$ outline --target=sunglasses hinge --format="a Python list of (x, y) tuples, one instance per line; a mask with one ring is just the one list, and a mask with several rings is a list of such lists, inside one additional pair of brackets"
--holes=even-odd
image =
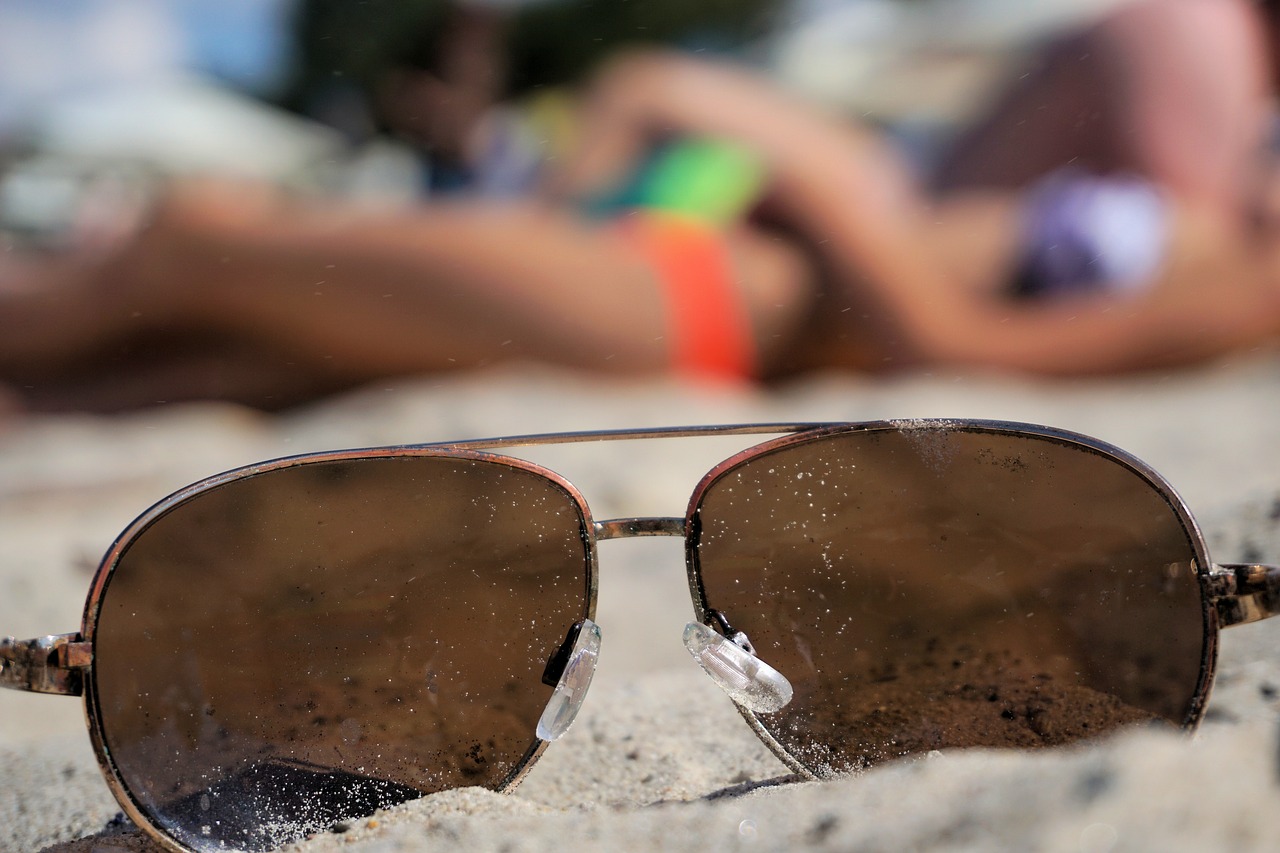
[(16, 640), (11, 637), (0, 640), (0, 687), (39, 693), (66, 695), (81, 695), (83, 687), (82, 670), (90, 665), (92, 657), (91, 644), (84, 641), (78, 633), (73, 634), (49, 635), (28, 640)]
[(1220, 626), (1225, 627), (1259, 621), (1280, 612), (1280, 567), (1255, 564), (1224, 564), (1213, 566), (1208, 577), (1208, 592), (1217, 612)]

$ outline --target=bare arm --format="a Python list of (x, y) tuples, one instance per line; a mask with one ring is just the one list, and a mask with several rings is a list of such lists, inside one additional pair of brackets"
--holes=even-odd
[(931, 244), (930, 221), (933, 211), (904, 193), (876, 195), (865, 190), (875, 187), (852, 158), (836, 168), (811, 158), (792, 165), (785, 189), (792, 214), (824, 253), (836, 275), (828, 298), (832, 311), (872, 311), (877, 321), (862, 333), (878, 333), (886, 358), (909, 364), (920, 362), (983, 366), (1059, 375), (1104, 373), (1188, 363), (1280, 339), (1280, 288), (1275, 250), (1254, 241), (1212, 207), (1186, 207), (1176, 210), (1166, 259), (1150, 289), (1136, 297), (1105, 294), (1057, 300), (1013, 301), (998, 286), (978, 289), (964, 285)]
[(1234, 0), (1179, 0), (1171, 3), (1152, 0), (1125, 8), (1100, 29), (1101, 47), (1118, 67), (1112, 97), (1119, 126), (1114, 131), (1118, 167), (1142, 173), (1183, 199), (1226, 214), (1239, 214), (1246, 201), (1248, 171), (1263, 141), (1269, 109), (1269, 67), (1264, 22), (1256, 4)]
[(1246, 0), (1147, 0), (1123, 5), (1087, 29), (1046, 47), (1037, 63), (954, 143), (935, 180), (946, 191), (978, 188), (1016, 190), (1048, 172), (1068, 165), (1103, 172), (1122, 171), (1143, 175), (1189, 203), (1212, 209), (1227, 217), (1241, 217), (1249, 200), (1249, 169), (1261, 145), (1269, 108), (1270, 73), (1264, 23), (1257, 4)]

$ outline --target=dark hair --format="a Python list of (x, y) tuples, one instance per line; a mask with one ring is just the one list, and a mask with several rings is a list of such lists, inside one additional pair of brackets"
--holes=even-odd
[[(573, 2), (525, 4), (510, 12), (506, 46), (510, 95), (541, 87), (577, 82), (607, 53), (639, 41), (706, 50), (735, 50), (754, 43), (774, 26), (782, 0), (577, 0)], [(432, 70), (457, 3), (448, 0), (300, 0), (295, 17), (297, 51), (294, 90), (285, 100), (298, 107), (306, 101), (308, 92), (333, 86), (337, 82), (370, 90), (390, 68), (407, 65)]]

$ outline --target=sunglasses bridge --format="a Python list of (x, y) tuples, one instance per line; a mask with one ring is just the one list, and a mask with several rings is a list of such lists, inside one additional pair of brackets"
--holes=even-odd
[(623, 538), (661, 536), (683, 537), (686, 533), (686, 520), (681, 517), (627, 517), (593, 522), (595, 536), (598, 541)]
[[(626, 517), (595, 522), (593, 526), (596, 540), (601, 541), (614, 539), (663, 536), (684, 537), (688, 532), (685, 518), (677, 517)], [(754, 656), (755, 651), (746, 635), (733, 628), (725, 614), (717, 610), (707, 610), (707, 617), (718, 626), (721, 633), (742, 650)]]
[[(737, 703), (751, 711), (765, 713), (777, 711), (789, 703), (793, 694), (793, 687), (785, 676), (759, 657), (748, 636), (734, 629), (725, 615), (717, 610), (706, 610), (706, 616), (719, 630), (698, 622), (687, 623), (682, 641), (691, 655), (708, 676)], [(626, 517), (593, 522), (593, 530), (597, 541), (623, 538), (660, 536), (685, 537), (689, 529), (684, 517)]]
[[(597, 542), (614, 539), (663, 536), (684, 537), (687, 533), (686, 519), (679, 517), (626, 517), (594, 522), (593, 528)], [(746, 635), (733, 629), (726, 616), (717, 610), (709, 610), (707, 616), (718, 625), (722, 634), (751, 655), (755, 655), (755, 651)]]

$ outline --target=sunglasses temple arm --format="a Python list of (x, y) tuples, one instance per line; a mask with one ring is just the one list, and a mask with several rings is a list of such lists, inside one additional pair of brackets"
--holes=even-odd
[(1256, 564), (1217, 564), (1212, 567), (1208, 577), (1210, 601), (1216, 610), (1221, 627), (1254, 622), (1280, 614), (1280, 566)]
[(83, 640), (79, 634), (47, 635), (29, 640), (16, 640), (11, 637), (0, 640), (0, 687), (39, 693), (79, 696), (83, 690), (83, 671), (91, 662), (91, 644)]

